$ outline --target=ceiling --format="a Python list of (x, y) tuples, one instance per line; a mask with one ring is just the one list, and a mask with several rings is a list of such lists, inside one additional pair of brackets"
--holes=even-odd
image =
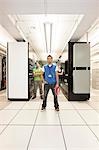
[[(49, 53), (55, 57), (53, 58), (57, 60), (60, 55), (61, 55), (63, 51), (66, 47), (66, 45), (71, 38), (77, 27), (83, 17), (82, 15), (62, 15), (54, 14), (56, 15), (50, 14), (51, 15), (46, 15), (40, 14), (42, 15), (12, 15), (8, 16), (11, 17), (9, 18), (15, 21), (16, 25), (21, 31), (32, 46), (32, 49), (37, 53), (38, 57), (42, 60), (46, 60), (46, 57)], [(52, 25), (52, 29), (51, 46), (51, 52), (47, 52), (46, 49), (46, 44), (44, 30), (44, 23), (51, 23)]]
[[(77, 13), (82, 14), (82, 13), (84, 14), (93, 13), (91, 12), (96, 13), (97, 10), (99, 14), (98, 8), (99, 6), (99, 0), (20, 0), (0, 0), (0, 9), (2, 13), (17, 14), (42, 14), (46, 13), (51, 14), (75, 14), (73, 13), (79, 14)], [(97, 9), (94, 9), (95, 8)]]
[[(44, 21), (46, 21), (45, 17), (47, 14), (48, 21), (52, 22), (53, 24), (52, 48), (52, 53), (55, 54), (57, 50), (57, 55), (54, 55), (56, 59), (60, 54), (69, 40), (77, 41), (81, 36), (85, 34), (93, 23), (99, 16), (99, 0), (20, 0), (0, 0), (0, 16), (2, 16), (0, 20), (0, 24), (4, 26), (9, 33), (16, 39), (29, 39), (31, 42), (31, 48), (33, 48), (38, 56), (42, 59), (45, 59), (46, 53), (44, 53), (46, 49), (45, 46), (45, 42), (43, 29), (42, 25)], [(15, 19), (14, 20), (8, 17), (10, 16), (7, 15), (9, 15), (14, 18)], [(17, 26), (15, 21), (13, 20), (17, 21)]]

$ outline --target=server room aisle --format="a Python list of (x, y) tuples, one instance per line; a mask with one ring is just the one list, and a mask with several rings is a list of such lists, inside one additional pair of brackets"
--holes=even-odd
[(54, 109), (53, 104), (53, 97), (50, 91), (49, 95), (48, 100), (48, 105), (46, 111), (41, 112), (40, 107), (41, 109), (42, 100), (40, 100), (38, 96), (35, 100), (31, 100), (27, 102), (7, 102), (5, 93), (0, 93), (0, 150), (99, 150), (99, 96), (96, 100), (90, 99), (89, 101), (79, 102), (68, 102), (61, 92), (59, 98), (60, 108), (60, 112), (56, 112)]

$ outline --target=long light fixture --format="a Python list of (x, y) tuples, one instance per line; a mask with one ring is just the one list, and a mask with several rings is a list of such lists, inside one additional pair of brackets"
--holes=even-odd
[(51, 48), (52, 44), (52, 23), (44, 23), (44, 34), (45, 38), (46, 50), (47, 53), (51, 53), (51, 50), (52, 46)]

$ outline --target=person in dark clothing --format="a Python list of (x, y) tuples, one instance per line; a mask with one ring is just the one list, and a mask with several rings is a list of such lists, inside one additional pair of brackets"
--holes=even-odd
[(59, 111), (59, 106), (57, 96), (55, 93), (55, 87), (58, 87), (58, 74), (57, 70), (58, 72), (56, 65), (55, 65), (51, 62), (53, 62), (53, 58), (50, 54), (47, 58), (47, 63), (49, 63), (45, 65), (42, 70), (44, 75), (43, 81), (44, 83), (44, 97), (42, 106), (41, 110), (45, 110), (45, 109), (47, 105), (47, 96), (50, 89), (51, 89), (54, 97), (54, 106), (56, 111)]
[(62, 64), (58, 64), (58, 71), (59, 81), (59, 85), (60, 85), (63, 79), (64, 71), (61, 65)]

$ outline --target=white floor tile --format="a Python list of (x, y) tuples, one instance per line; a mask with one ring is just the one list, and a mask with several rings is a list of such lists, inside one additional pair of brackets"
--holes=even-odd
[(61, 128), (57, 126), (36, 126), (34, 129), (34, 130), (30, 144), (29, 149), (30, 150), (65, 150), (63, 139), (62, 135)]
[(16, 114), (18, 111), (19, 110), (1, 110), (0, 113), (0, 124), (8, 124), (11, 120)]
[(33, 125), (35, 121), (37, 114), (38, 111), (36, 110), (21, 110), (18, 114), (10, 124), (14, 124), (25, 125)]
[(24, 105), (26, 102), (19, 102), (15, 101), (17, 102), (13, 102), (6, 107), (4, 108), (7, 109), (21, 109)]
[(89, 102), (99, 102), (99, 95), (97, 98), (97, 96), (93, 96), (95, 97), (90, 98)]
[(99, 140), (99, 126), (90, 126), (91, 129), (95, 134), (98, 138)]
[(90, 125), (90, 124), (93, 125), (98, 124), (99, 126), (99, 113), (94, 110), (78, 110), (79, 112), (86, 122), (86, 123)]
[(40, 105), (40, 102), (28, 102), (24, 105), (23, 109), (39, 109)]
[(59, 95), (58, 98), (59, 101), (62, 101), (67, 102), (67, 101), (66, 97)]
[[(48, 101), (47, 104), (46, 109), (55, 109), (54, 106), (54, 101)], [(41, 102), (40, 109), (42, 105), (42, 104)]]
[(42, 101), (40, 97), (41, 96), (38, 96), (34, 99), (32, 99), (28, 102), (38, 102)]
[(65, 140), (67, 145), (67, 149), (70, 150), (98, 150), (99, 148), (99, 143), (97, 139), (87, 126), (63, 126), (63, 131), (65, 136)]
[[(63, 109), (74, 109), (74, 108), (70, 102), (62, 102), (64, 101), (60, 102), (59, 100), (59, 106), (60, 110)], [(46, 109), (55, 109), (54, 106), (54, 100), (53, 102), (51, 101), (49, 102), (47, 102), (47, 106)]]
[(76, 109), (93, 109), (93, 108), (89, 106), (86, 102), (72, 102), (72, 103)]
[(70, 124), (75, 125), (84, 125), (85, 123), (84, 122), (75, 110), (61, 110), (59, 114), (60, 116), (61, 122), (64, 126), (64, 124), (68, 125), (72, 125)]
[(54, 102), (54, 97), (53, 96), (49, 96), (47, 99), (47, 102)]
[(60, 110), (63, 109), (74, 109), (74, 108), (70, 102), (60, 102), (59, 104)]
[(55, 112), (55, 110), (48, 110), (44, 111), (43, 112), (41, 111), (40, 110), (37, 118), (36, 125), (38, 124), (39, 125), (59, 125), (60, 124), (59, 121), (58, 114), (59, 113)]
[(92, 108), (97, 109), (99, 109), (99, 102), (96, 102), (90, 101), (88, 102), (91, 107), (92, 105)]
[(32, 127), (28, 126), (30, 127), (26, 126), (8, 126), (6, 130), (0, 135), (0, 150), (26, 150), (27, 145), (30, 137), (31, 132), (33, 127), (31, 126)]
[[(79, 102), (68, 102), (65, 96), (64, 97), (61, 91), (59, 95), (58, 94), (58, 99), (60, 107), (60, 112), (56, 112), (54, 109), (54, 99), (51, 91), (50, 90), (48, 97), (48, 102), (47, 106), (46, 111), (41, 112), (40, 108), (41, 108), (43, 102), (40, 98), (38, 92), (38, 95), (36, 99), (27, 102), (23, 101), (17, 102), (15, 101), (10, 103), (8, 106), (3, 103), (3, 100), (5, 100), (5, 97), (0, 95), (0, 100), (2, 100), (0, 103), (0, 108), (4, 108), (4, 110), (0, 110), (0, 133), (3, 132), (0, 136), (0, 150), (26, 150), (29, 139), (38, 111), (39, 109), (39, 112), (34, 130), (30, 144), (30, 145), (28, 150), (65, 150), (60, 124), (59, 117), (58, 115), (60, 115), (61, 123), (62, 123), (67, 147), (67, 150), (99, 150), (99, 142), (95, 136), (95, 135), (99, 138), (99, 105), (99, 96), (93, 95), (90, 99), (89, 101)], [(8, 124), (10, 120), (12, 120), (12, 121), (8, 127), (3, 131), (3, 129), (7, 126), (2, 124)], [(87, 127), (83, 119), (88, 123), (91, 129), (91, 130)], [(13, 120), (12, 119), (14, 117), (19, 110), (20, 109), (22, 109)], [(5, 103), (9, 102), (6, 99)], [(76, 112), (79, 111), (80, 115)], [(94, 134), (90, 131), (93, 130)], [(97, 112), (93, 109), (93, 108), (97, 110)], [(13, 109), (15, 110), (10, 110)], [(76, 109), (78, 110), (73, 110)]]
[(1, 133), (6, 126), (2, 125), (0, 125), (0, 135)]
[(6, 107), (11, 103), (9, 102), (5, 102), (1, 101), (3, 102), (0, 101), (0, 110), (5, 108)]

